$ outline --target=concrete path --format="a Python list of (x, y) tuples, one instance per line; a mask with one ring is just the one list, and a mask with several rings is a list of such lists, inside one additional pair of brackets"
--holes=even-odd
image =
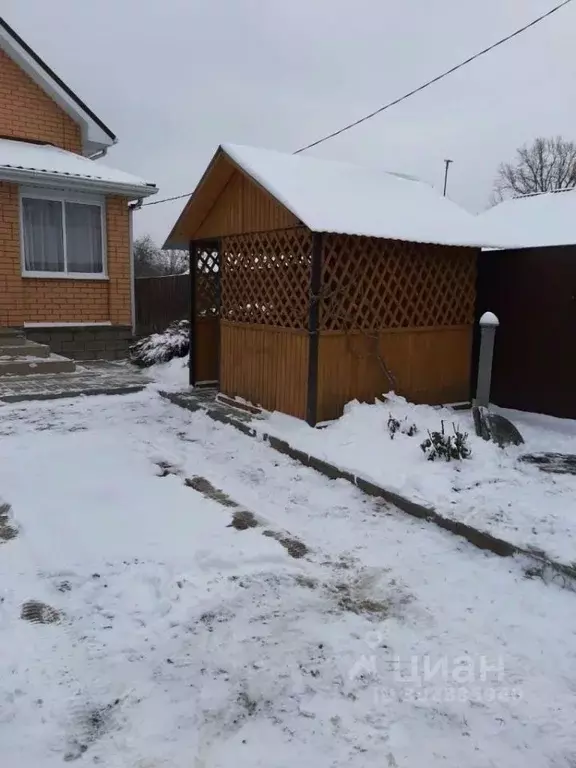
[(143, 389), (149, 381), (148, 375), (126, 362), (93, 361), (80, 364), (74, 373), (48, 374), (0, 377), (0, 402), (8, 403), (35, 400), (46, 400), (86, 395), (109, 394), (125, 394)]

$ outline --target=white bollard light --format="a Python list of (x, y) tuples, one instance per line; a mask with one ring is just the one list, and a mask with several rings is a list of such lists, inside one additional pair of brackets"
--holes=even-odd
[(481, 334), (477, 384), (475, 404), (479, 406), (488, 407), (490, 399), (490, 394), (493, 356), (494, 343), (496, 330), (499, 324), (499, 320), (493, 312), (485, 312), (480, 319)]

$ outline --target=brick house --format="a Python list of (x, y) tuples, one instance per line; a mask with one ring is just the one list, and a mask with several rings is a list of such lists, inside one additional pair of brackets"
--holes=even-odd
[(133, 332), (134, 320), (131, 204), (158, 191), (154, 185), (97, 161), (117, 140), (114, 134), (0, 17), (0, 328), (23, 329), (30, 340), (49, 343), (53, 351), (79, 359), (122, 357)]

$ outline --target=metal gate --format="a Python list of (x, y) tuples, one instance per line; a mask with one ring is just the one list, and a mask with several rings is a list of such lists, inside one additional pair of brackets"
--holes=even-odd
[(488, 310), (495, 313), (500, 321), (495, 342), (491, 400), (500, 406), (569, 418), (576, 418), (576, 356), (574, 352), (574, 341), (576, 337), (576, 246), (565, 246), (516, 250), (483, 252), (479, 260), (477, 316)]

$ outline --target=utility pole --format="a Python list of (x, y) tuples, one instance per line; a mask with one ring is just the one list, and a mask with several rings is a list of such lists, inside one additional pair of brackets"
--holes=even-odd
[(445, 159), (445, 169), (444, 188), (443, 195), (446, 196), (447, 190), (447, 183), (448, 179), (449, 167), (453, 160), (449, 159)]

